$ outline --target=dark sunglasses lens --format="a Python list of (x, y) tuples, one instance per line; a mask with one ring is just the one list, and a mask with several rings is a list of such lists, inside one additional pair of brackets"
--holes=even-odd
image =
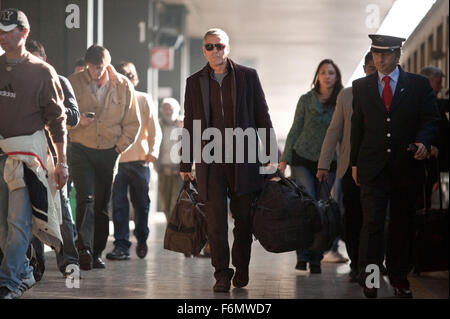
[(216, 47), (218, 51), (220, 51), (224, 49), (225, 47), (225, 45), (220, 43), (214, 44), (213, 44), (207, 43), (209, 44), (205, 44), (205, 48), (207, 51), (211, 51)]

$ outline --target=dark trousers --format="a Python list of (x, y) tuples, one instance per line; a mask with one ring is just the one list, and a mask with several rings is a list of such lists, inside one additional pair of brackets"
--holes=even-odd
[(416, 199), (420, 192), (421, 182), (408, 177), (398, 178), (392, 178), (389, 169), (385, 168), (378, 177), (369, 183), (361, 183), (361, 201), (363, 212), (363, 223), (361, 231), (359, 255), (359, 266), (361, 272), (365, 271), (366, 264), (382, 264), (383, 258), (384, 227), (387, 207), (390, 200), (390, 218), (387, 230), (386, 265), (390, 282), (394, 287), (409, 288), (407, 277), (412, 268), (412, 247), (414, 231), (413, 225), (414, 221)]
[(108, 203), (110, 199), (113, 179), (118, 155), (114, 148), (108, 149), (91, 149), (77, 143), (70, 143), (69, 147), (68, 158), (70, 173), (73, 180), (76, 191), (76, 224), (78, 236), (77, 245), (79, 249), (89, 249), (96, 256), (100, 256), (106, 245), (109, 232), (109, 228)]
[[(70, 264), (79, 264), (79, 258), (74, 239), (76, 232), (72, 219), (71, 210), (67, 193), (67, 187), (65, 186), (60, 192), (62, 223), (60, 226), (61, 235), (63, 240), (63, 249), (58, 254), (55, 250), (58, 269), (63, 273), (66, 271), (66, 267)], [(31, 241), (31, 243), (36, 253), (36, 258), (43, 264), (45, 264), (44, 244), (39, 239), (33, 235)]]
[(347, 252), (350, 259), (350, 266), (353, 271), (358, 271), (359, 248), (360, 244), (360, 233), (362, 225), (362, 216), (363, 216), (360, 198), (360, 187), (356, 185), (352, 177), (351, 166), (346, 172), (342, 179), (342, 186), (344, 213), (344, 230), (343, 239), (345, 243)]
[(145, 243), (149, 235), (148, 220), (150, 205), (149, 189), (150, 175), (150, 170), (148, 165), (143, 161), (135, 161), (133, 162), (119, 163), (118, 172), (114, 179), (112, 199), (113, 211), (114, 235), (115, 238), (114, 245), (121, 248), (125, 252), (129, 253), (129, 249), (131, 245), (129, 238), (130, 233), (129, 224), (129, 211), (128, 188), (130, 193), (130, 200), (133, 206), (134, 212), (134, 222), (135, 226), (134, 235), (136, 236), (138, 243)]
[(250, 208), (253, 194), (249, 194), (238, 196), (232, 192), (233, 174), (232, 164), (216, 164), (212, 163), (209, 168), (208, 185), (208, 198), (205, 205), (206, 211), (208, 234), (208, 241), (210, 245), (212, 266), (216, 269), (214, 275), (216, 279), (229, 273), (230, 253), (228, 238), (227, 196), (230, 196), (230, 207), (232, 215), (234, 219), (234, 227), (233, 231), (234, 237), (231, 254), (232, 258), (232, 264), (239, 269), (247, 269), (249, 265), (251, 252), (252, 236), (251, 228), (252, 222)]

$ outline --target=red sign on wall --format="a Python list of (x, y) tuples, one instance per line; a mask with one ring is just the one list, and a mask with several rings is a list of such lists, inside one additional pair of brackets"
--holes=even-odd
[(172, 70), (173, 68), (173, 61), (174, 59), (173, 48), (165, 47), (159, 47), (155, 48), (152, 48), (150, 52), (150, 62), (151, 68), (162, 70)]

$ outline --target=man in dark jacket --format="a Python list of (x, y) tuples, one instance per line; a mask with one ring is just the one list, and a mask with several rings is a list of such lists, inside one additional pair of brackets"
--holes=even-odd
[[(191, 168), (195, 158), (196, 166), (196, 176), (198, 183), (200, 198), (205, 202), (208, 232), (208, 240), (210, 244), (212, 264), (215, 269), (216, 283), (213, 288), (215, 292), (229, 292), (232, 277), (234, 287), (245, 287), (249, 279), (248, 269), (252, 242), (250, 207), (253, 196), (262, 187), (263, 177), (260, 173), (261, 163), (254, 159), (253, 152), (257, 152), (257, 136), (250, 134), (259, 128), (265, 128), (266, 154), (277, 153), (277, 148), (268, 145), (276, 141), (264, 94), (256, 71), (233, 62), (228, 56), (230, 49), (228, 35), (221, 29), (211, 29), (204, 35), (203, 46), (203, 54), (209, 62), (204, 68), (191, 76), (187, 80), (185, 98), (185, 112), (184, 127), (189, 133), (189, 139), (183, 137), (183, 154), (179, 173), (184, 180), (187, 175), (192, 180)], [(231, 198), (230, 206), (235, 222), (232, 252), (232, 262), (236, 269), (236, 273), (229, 267), (230, 255), (228, 242), (227, 195)], [(237, 136), (233, 142), (226, 138), (226, 131), (242, 129), (250, 135), (240, 148)], [(207, 143), (204, 139), (206, 135), (214, 135), (213, 142)], [(209, 151), (210, 143), (216, 143), (216, 147)], [(189, 159), (185, 157), (187, 149), (191, 151)], [(198, 149), (202, 149), (203, 157), (199, 158)], [(197, 132), (201, 132), (203, 139), (199, 136), (192, 136)], [(207, 134), (216, 132), (220, 134)]]
[(427, 79), (419, 75), (405, 72), (398, 64), (401, 52), (400, 47), (405, 39), (381, 35), (368, 35), (372, 40), (371, 52), (378, 72), (353, 82), (353, 109), (351, 133), (351, 155), (352, 175), (356, 183), (360, 184), (363, 215), (359, 255), (360, 282), (367, 298), (377, 297), (377, 285), (367, 285), (366, 280), (368, 274), (366, 267), (371, 264), (380, 266), (383, 256), (382, 252), (384, 238), (383, 231), (387, 206), (390, 201), (390, 219), (387, 237), (386, 262), (389, 280), (397, 297), (408, 298), (412, 296), (407, 276), (412, 268), (413, 219), (415, 212), (415, 200), (420, 193), (424, 178), (424, 161), (437, 134), (439, 115), (436, 104), (436, 98)]
[[(76, 271), (75, 269), (79, 269), (79, 258), (75, 243), (75, 227), (72, 218), (68, 195), (69, 191), (67, 185), (60, 191), (61, 209), (62, 216), (61, 233), (63, 241), (63, 249), (60, 253), (56, 253), (57, 267), (65, 277), (69, 275), (71, 270)], [(65, 111), (67, 118), (65, 123), (69, 126), (76, 126), (79, 121), (80, 115), (74, 91), (68, 79), (58, 74), (64, 96), (64, 101)], [(45, 256), (43, 243), (36, 237), (32, 235), (31, 243), (35, 252), (35, 258), (31, 258), (31, 263), (33, 267), (33, 271), (36, 281), (40, 281), (45, 270)], [(25, 46), (30, 53), (45, 61), (47, 58), (44, 47), (41, 43), (35, 40), (28, 39)], [(48, 143), (54, 157), (56, 155), (51, 143)], [(48, 133), (46, 138), (49, 140)]]

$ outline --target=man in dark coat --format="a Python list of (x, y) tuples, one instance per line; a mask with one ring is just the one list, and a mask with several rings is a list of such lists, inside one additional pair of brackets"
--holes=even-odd
[(366, 280), (370, 272), (365, 268), (369, 264), (380, 265), (383, 259), (382, 250), (384, 237), (383, 230), (387, 206), (390, 202), (390, 219), (387, 237), (386, 258), (389, 279), (397, 297), (408, 298), (412, 296), (407, 276), (412, 268), (412, 256), (413, 224), (416, 199), (420, 194), (424, 179), (424, 161), (437, 134), (439, 117), (435, 96), (427, 79), (422, 76), (406, 72), (398, 65), (401, 52), (400, 47), (405, 39), (380, 35), (368, 35), (372, 40), (371, 50), (378, 73), (353, 81), (353, 109), (351, 136), (351, 159), (353, 177), (356, 183), (360, 184), (363, 215), (359, 255), (360, 257), (361, 281), (366, 297), (374, 299), (377, 295), (377, 285), (367, 285)]
[[(69, 202), (69, 188), (67, 184), (60, 192), (61, 210), (62, 217), (61, 234), (63, 241), (63, 249), (60, 253), (56, 253), (56, 259), (58, 268), (62, 273), (66, 277), (71, 274), (71, 269), (79, 275), (79, 258), (75, 243), (75, 226), (73, 223)], [(74, 91), (68, 79), (60, 75), (58, 75), (64, 96), (64, 103), (66, 115), (66, 125), (73, 127), (78, 125), (80, 115)], [(40, 281), (45, 270), (45, 260), (44, 245), (37, 237), (33, 235), (31, 240), (31, 244), (35, 252), (35, 256), (29, 260), (33, 267), (33, 273), (36, 281)], [(44, 61), (48, 61), (44, 46), (39, 41), (28, 39), (25, 46), (30, 53)], [(48, 132), (46, 131), (47, 140), (51, 153), (56, 161), (56, 154), (51, 142)]]
[[(188, 176), (193, 179), (191, 172), (193, 162), (196, 162), (196, 177), (198, 184), (200, 198), (205, 202), (208, 232), (208, 240), (210, 245), (212, 264), (215, 269), (216, 283), (213, 288), (215, 292), (229, 292), (232, 277), (234, 287), (245, 287), (249, 279), (248, 270), (252, 240), (250, 210), (251, 201), (257, 191), (261, 189), (264, 175), (260, 174), (261, 164), (254, 156), (258, 153), (256, 130), (266, 128), (265, 145), (276, 142), (264, 94), (256, 71), (233, 62), (228, 56), (230, 51), (228, 35), (221, 29), (211, 29), (205, 34), (203, 42), (203, 54), (209, 62), (204, 68), (188, 78), (186, 83), (184, 128), (189, 132), (189, 138), (183, 137), (183, 154), (180, 166), (180, 174), (183, 179)], [(228, 240), (227, 197), (230, 197), (230, 209), (235, 220), (234, 241), (232, 249), (232, 262), (236, 269), (236, 273), (229, 267), (230, 255)], [(231, 129), (241, 129), (248, 133), (253, 133), (240, 146), (236, 136), (227, 144), (226, 134)], [(277, 154), (277, 148), (272, 146), (266, 148), (266, 154)], [(205, 139), (205, 135), (215, 135), (208, 144)], [(216, 143), (214, 148), (209, 152), (210, 143)], [(186, 159), (185, 154), (190, 150), (190, 156)], [(200, 132), (202, 137), (196, 136), (196, 132)], [(204, 156), (200, 158), (199, 149)], [(277, 158), (271, 162), (277, 162)]]

